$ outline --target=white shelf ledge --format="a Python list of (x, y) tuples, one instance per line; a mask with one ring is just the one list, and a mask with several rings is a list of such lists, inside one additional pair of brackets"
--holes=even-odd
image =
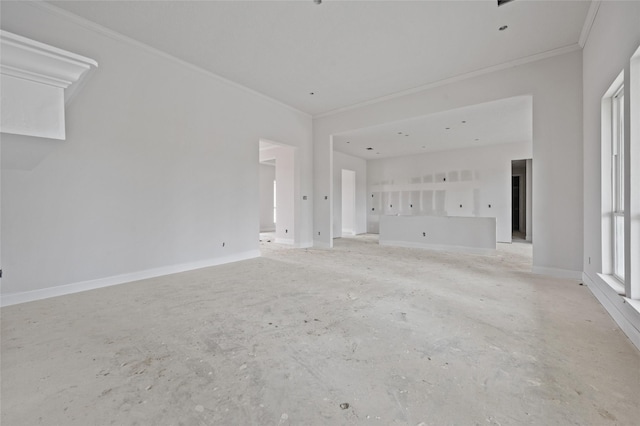
[(65, 139), (64, 106), (76, 93), (91, 70), (99, 66), (95, 60), (36, 41), (6, 31), (0, 30), (0, 72), (2, 91), (0, 98), (2, 111), (0, 130), (5, 133), (60, 139)]

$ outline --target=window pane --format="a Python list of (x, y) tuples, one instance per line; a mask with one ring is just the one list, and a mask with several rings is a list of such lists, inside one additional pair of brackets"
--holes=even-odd
[(614, 275), (622, 281), (624, 282), (625, 277), (624, 250), (624, 215), (614, 215)]
[(618, 110), (619, 126), (618, 136), (619, 168), (619, 176), (618, 174), (619, 188), (618, 198), (619, 200), (618, 207), (618, 211), (624, 211), (624, 172), (625, 174), (624, 165), (624, 96), (625, 95), (621, 94), (618, 99), (619, 106)]

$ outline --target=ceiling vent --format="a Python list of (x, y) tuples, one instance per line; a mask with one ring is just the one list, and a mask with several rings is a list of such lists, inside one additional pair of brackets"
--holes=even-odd
[(497, 5), (500, 6), (501, 6), (514, 0), (497, 0)]

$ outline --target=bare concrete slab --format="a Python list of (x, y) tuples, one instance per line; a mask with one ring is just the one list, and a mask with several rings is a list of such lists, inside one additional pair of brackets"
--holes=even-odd
[(530, 274), (531, 246), (525, 244), (499, 245), (496, 255), (476, 255), (379, 246), (374, 235), (337, 240), (333, 250), (287, 248), (262, 240), (262, 258), (4, 308), (2, 312), (1, 425), (387, 425), (635, 425), (640, 417), (640, 354), (586, 288), (576, 282)]

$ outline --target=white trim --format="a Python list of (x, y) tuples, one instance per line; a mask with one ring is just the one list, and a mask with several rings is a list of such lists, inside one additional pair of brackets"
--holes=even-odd
[(601, 274), (597, 274), (600, 279), (615, 291), (618, 295), (623, 296), (625, 295), (625, 286), (618, 279), (611, 275)]
[(582, 276), (582, 271), (577, 271), (550, 267), (532, 266), (532, 273), (542, 275), (546, 275), (554, 277), (561, 278), (576, 280), (581, 280)]
[(640, 350), (640, 307), (638, 301), (630, 301), (634, 303), (628, 303), (626, 298), (621, 297), (607, 284), (598, 278), (593, 279), (586, 273), (582, 273), (583, 282), (586, 284), (597, 299), (613, 319), (636, 347)]
[(600, 6), (601, 0), (592, 0), (582, 29), (578, 43), (581, 48), (584, 48), (587, 42), (598, 11)]
[(472, 78), (510, 68), (541, 60), (573, 52), (582, 49), (577, 43), (533, 55), (477, 70), (423, 85), (403, 91), (365, 101), (312, 116), (314, 119), (323, 118), (332, 115), (363, 107), (369, 105), (386, 101), (405, 96)]
[(383, 241), (379, 241), (379, 246), (393, 246), (407, 248), (413, 248), (452, 252), (463, 253), (486, 255), (492, 255), (496, 253), (495, 249), (476, 248), (470, 247), (447, 245), (432, 244), (418, 243), (406, 241), (401, 241), (385, 240)]
[(66, 89), (81, 79), (90, 69), (99, 66), (95, 60), (6, 31), (0, 29), (0, 41), (2, 48), (2, 63), (0, 67), (2, 74), (59, 88)]
[(126, 43), (168, 60), (172, 61), (193, 71), (199, 72), (229, 86), (239, 89), (297, 113), (304, 115), (305, 117), (312, 118), (312, 115), (262, 93), (225, 78), (212, 72), (183, 60), (146, 44), (107, 28), (87, 19), (42, 1), (34, 1), (28, 0), (25, 3), (44, 10), (53, 13), (87, 29), (110, 38), (114, 40)]
[(108, 277), (30, 291), (5, 294), (1, 295), (0, 304), (2, 307), (60, 296), (121, 284), (198, 269), (260, 257), (260, 250), (250, 250), (232, 255), (205, 260), (169, 266), (151, 269)]

